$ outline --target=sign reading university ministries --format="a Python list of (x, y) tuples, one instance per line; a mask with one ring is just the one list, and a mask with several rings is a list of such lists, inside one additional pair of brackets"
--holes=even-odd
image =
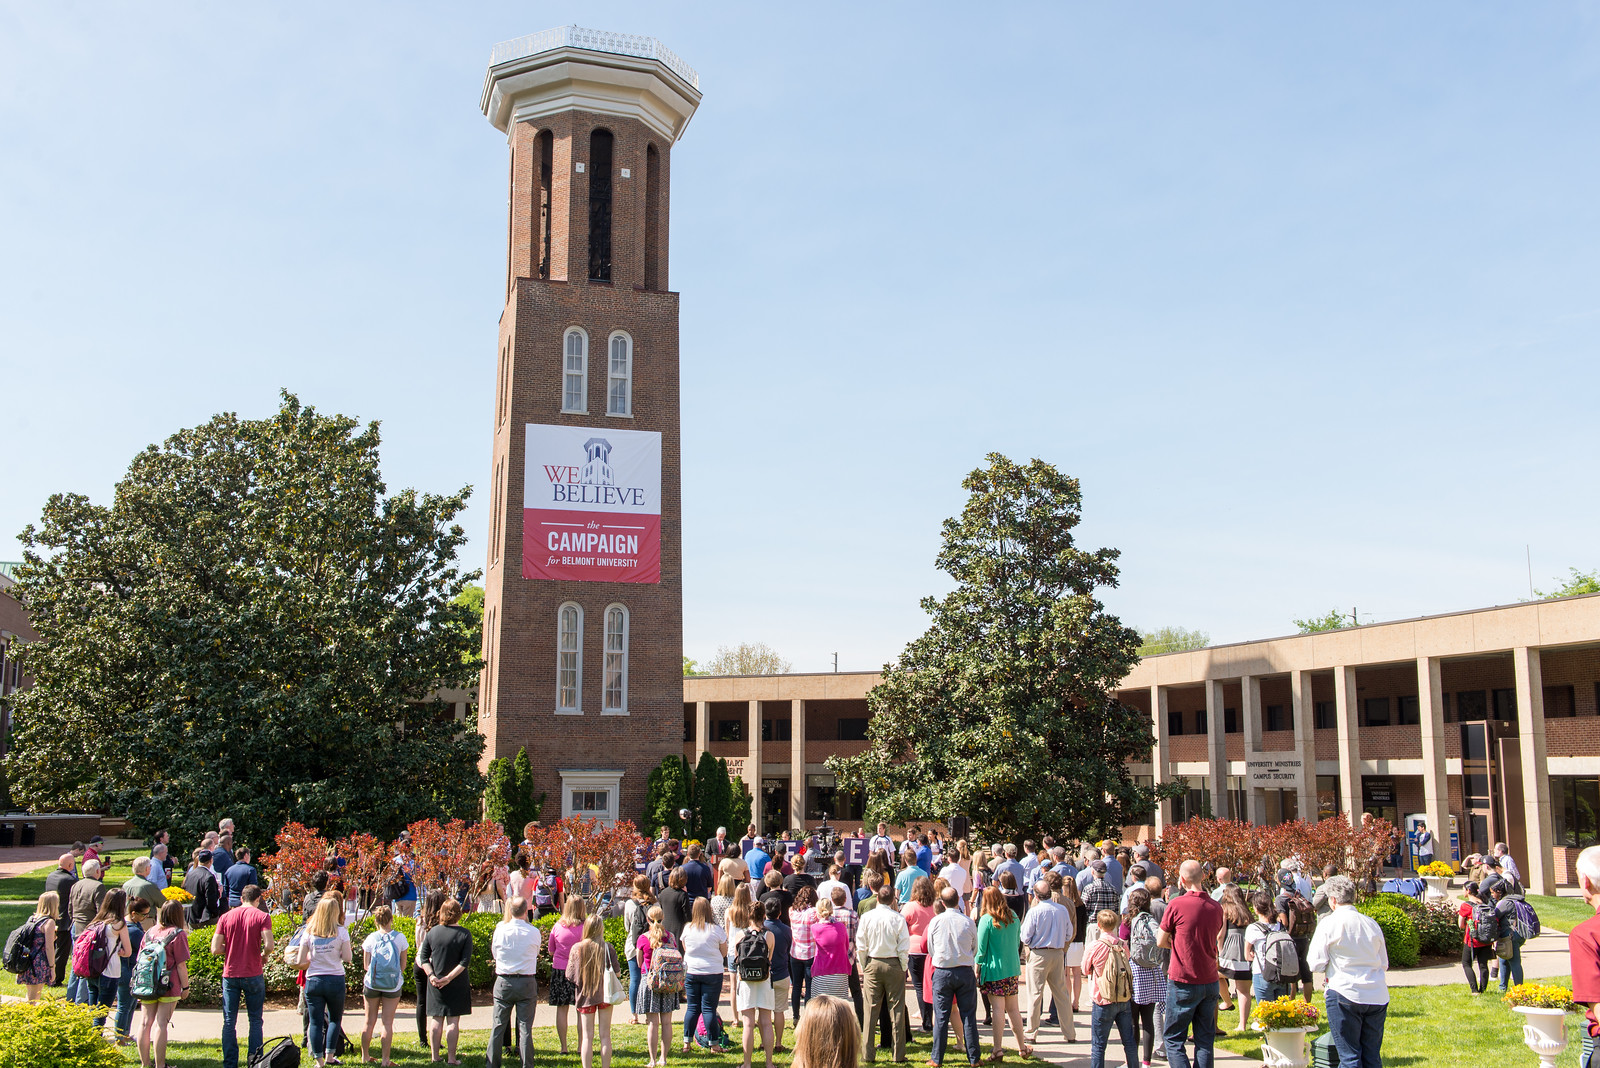
[(661, 434), (654, 432), (533, 424), (527, 424), (524, 478), (524, 520), (522, 577), (527, 578), (609, 582), (654, 583), (660, 582)]

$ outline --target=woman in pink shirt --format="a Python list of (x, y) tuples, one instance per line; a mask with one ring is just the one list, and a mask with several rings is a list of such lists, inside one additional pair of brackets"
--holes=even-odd
[(849, 927), (845, 921), (834, 917), (834, 906), (830, 900), (824, 899), (815, 908), (815, 919), (810, 926), (810, 935), (815, 944), (815, 955), (812, 965), (810, 984), (811, 996), (828, 995), (848, 1000), (850, 996), (848, 978), (850, 970), (849, 947)]
[(936, 914), (933, 883), (928, 876), (916, 878), (912, 888), (910, 901), (900, 911), (910, 931), (910, 956), (909, 963), (921, 1015), (921, 1031), (931, 1034), (933, 1013), (931, 1003), (928, 999), (932, 992), (924, 987), (923, 979), (926, 953), (926, 928)]
[(549, 931), (548, 941), (552, 964), (549, 1004), (556, 1008), (557, 1032), (562, 1054), (567, 1054), (567, 1037), (568, 1011), (576, 999), (575, 986), (565, 974), (572, 949), (582, 939), (584, 922), (587, 917), (587, 902), (581, 895), (573, 894), (566, 898), (559, 918)]

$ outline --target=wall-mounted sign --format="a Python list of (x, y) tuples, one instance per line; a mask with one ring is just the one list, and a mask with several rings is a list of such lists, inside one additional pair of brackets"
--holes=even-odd
[(1303, 765), (1301, 757), (1275, 754), (1259, 754), (1246, 761), (1249, 784), (1251, 788), (1288, 788), (1298, 784)]
[(1368, 806), (1391, 806), (1395, 804), (1396, 792), (1395, 779), (1391, 776), (1362, 776), (1363, 805)]
[(601, 428), (527, 424), (525, 445), (523, 561), (523, 578), (636, 583), (660, 582), (661, 434), (654, 432)]

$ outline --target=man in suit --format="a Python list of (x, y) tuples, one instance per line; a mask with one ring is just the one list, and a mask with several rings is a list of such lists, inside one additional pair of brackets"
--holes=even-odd
[(61, 987), (64, 983), (66, 970), (71, 958), (73, 946), (73, 938), (69, 913), (69, 907), (71, 890), (78, 880), (76, 873), (76, 859), (74, 853), (68, 852), (59, 856), (58, 867), (47, 875), (44, 882), (44, 891), (58, 893), (60, 916), (56, 923), (56, 934), (55, 969), (51, 986)]
[(190, 869), (184, 878), (183, 889), (192, 895), (194, 899), (189, 905), (190, 921), (193, 926), (203, 926), (214, 922), (221, 914), (218, 897), (218, 885), (210, 866), (212, 858), (210, 850), (202, 850), (198, 854), (198, 864)]
[(716, 835), (705, 847), (706, 854), (713, 860), (719, 860), (724, 856), (731, 855), (736, 844), (728, 840), (726, 827), (718, 827)]

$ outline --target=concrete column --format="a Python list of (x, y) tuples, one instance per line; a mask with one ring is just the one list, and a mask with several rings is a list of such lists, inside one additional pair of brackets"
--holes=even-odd
[(790, 825), (794, 828), (804, 828), (806, 791), (805, 754), (805, 702), (801, 700), (791, 700), (791, 744)]
[(1314, 704), (1311, 671), (1296, 670), (1291, 673), (1292, 712), (1295, 738), (1295, 750), (1301, 761), (1301, 768), (1296, 784), (1299, 817), (1309, 823), (1318, 821), (1318, 810), (1316, 784), (1316, 768)]
[(1519, 646), (1513, 652), (1524, 807), (1524, 821), (1527, 857), (1521, 864), (1527, 890), (1535, 895), (1556, 895), (1556, 886), (1553, 859), (1553, 830), (1542, 692), (1542, 673), (1540, 649)]
[(1361, 826), (1362, 799), (1360, 767), (1360, 747), (1357, 719), (1357, 693), (1356, 672), (1354, 667), (1337, 667), (1334, 671), (1341, 803), (1348, 821), (1354, 829)]
[(1227, 760), (1226, 756), (1223, 689), (1221, 680), (1206, 680), (1205, 687), (1207, 718), (1208, 771), (1210, 782), (1212, 817), (1216, 819), (1231, 819), (1227, 785)]
[(752, 819), (761, 834), (768, 830), (764, 825), (762, 806), (763, 802), (761, 787), (762, 743), (762, 728), (761, 702), (757, 700), (748, 701), (749, 739), (743, 777), (752, 795)]
[[(1152, 780), (1158, 785), (1172, 781), (1170, 766), (1170, 751), (1168, 725), (1169, 702), (1166, 688), (1153, 684), (1150, 688), (1150, 695), (1155, 743), (1151, 756)], [(1163, 800), (1156, 805), (1155, 824), (1155, 834), (1160, 838), (1171, 821), (1171, 801)]]
[(695, 736), (695, 759), (697, 764), (700, 757), (709, 747), (709, 701), (699, 701), (696, 705)]
[(1247, 805), (1245, 817), (1253, 824), (1264, 825), (1266, 821), (1265, 802), (1264, 794), (1251, 785), (1247, 763), (1260, 755), (1263, 728), (1259, 677), (1245, 675), (1241, 680), (1241, 705), (1242, 725), (1245, 737), (1246, 773), (1243, 780)]
[(1435, 838), (1435, 858), (1449, 862), (1449, 821), (1443, 693), (1439, 657), (1422, 657), (1417, 660), (1419, 707), (1423, 766), (1424, 808), (1430, 831)]

